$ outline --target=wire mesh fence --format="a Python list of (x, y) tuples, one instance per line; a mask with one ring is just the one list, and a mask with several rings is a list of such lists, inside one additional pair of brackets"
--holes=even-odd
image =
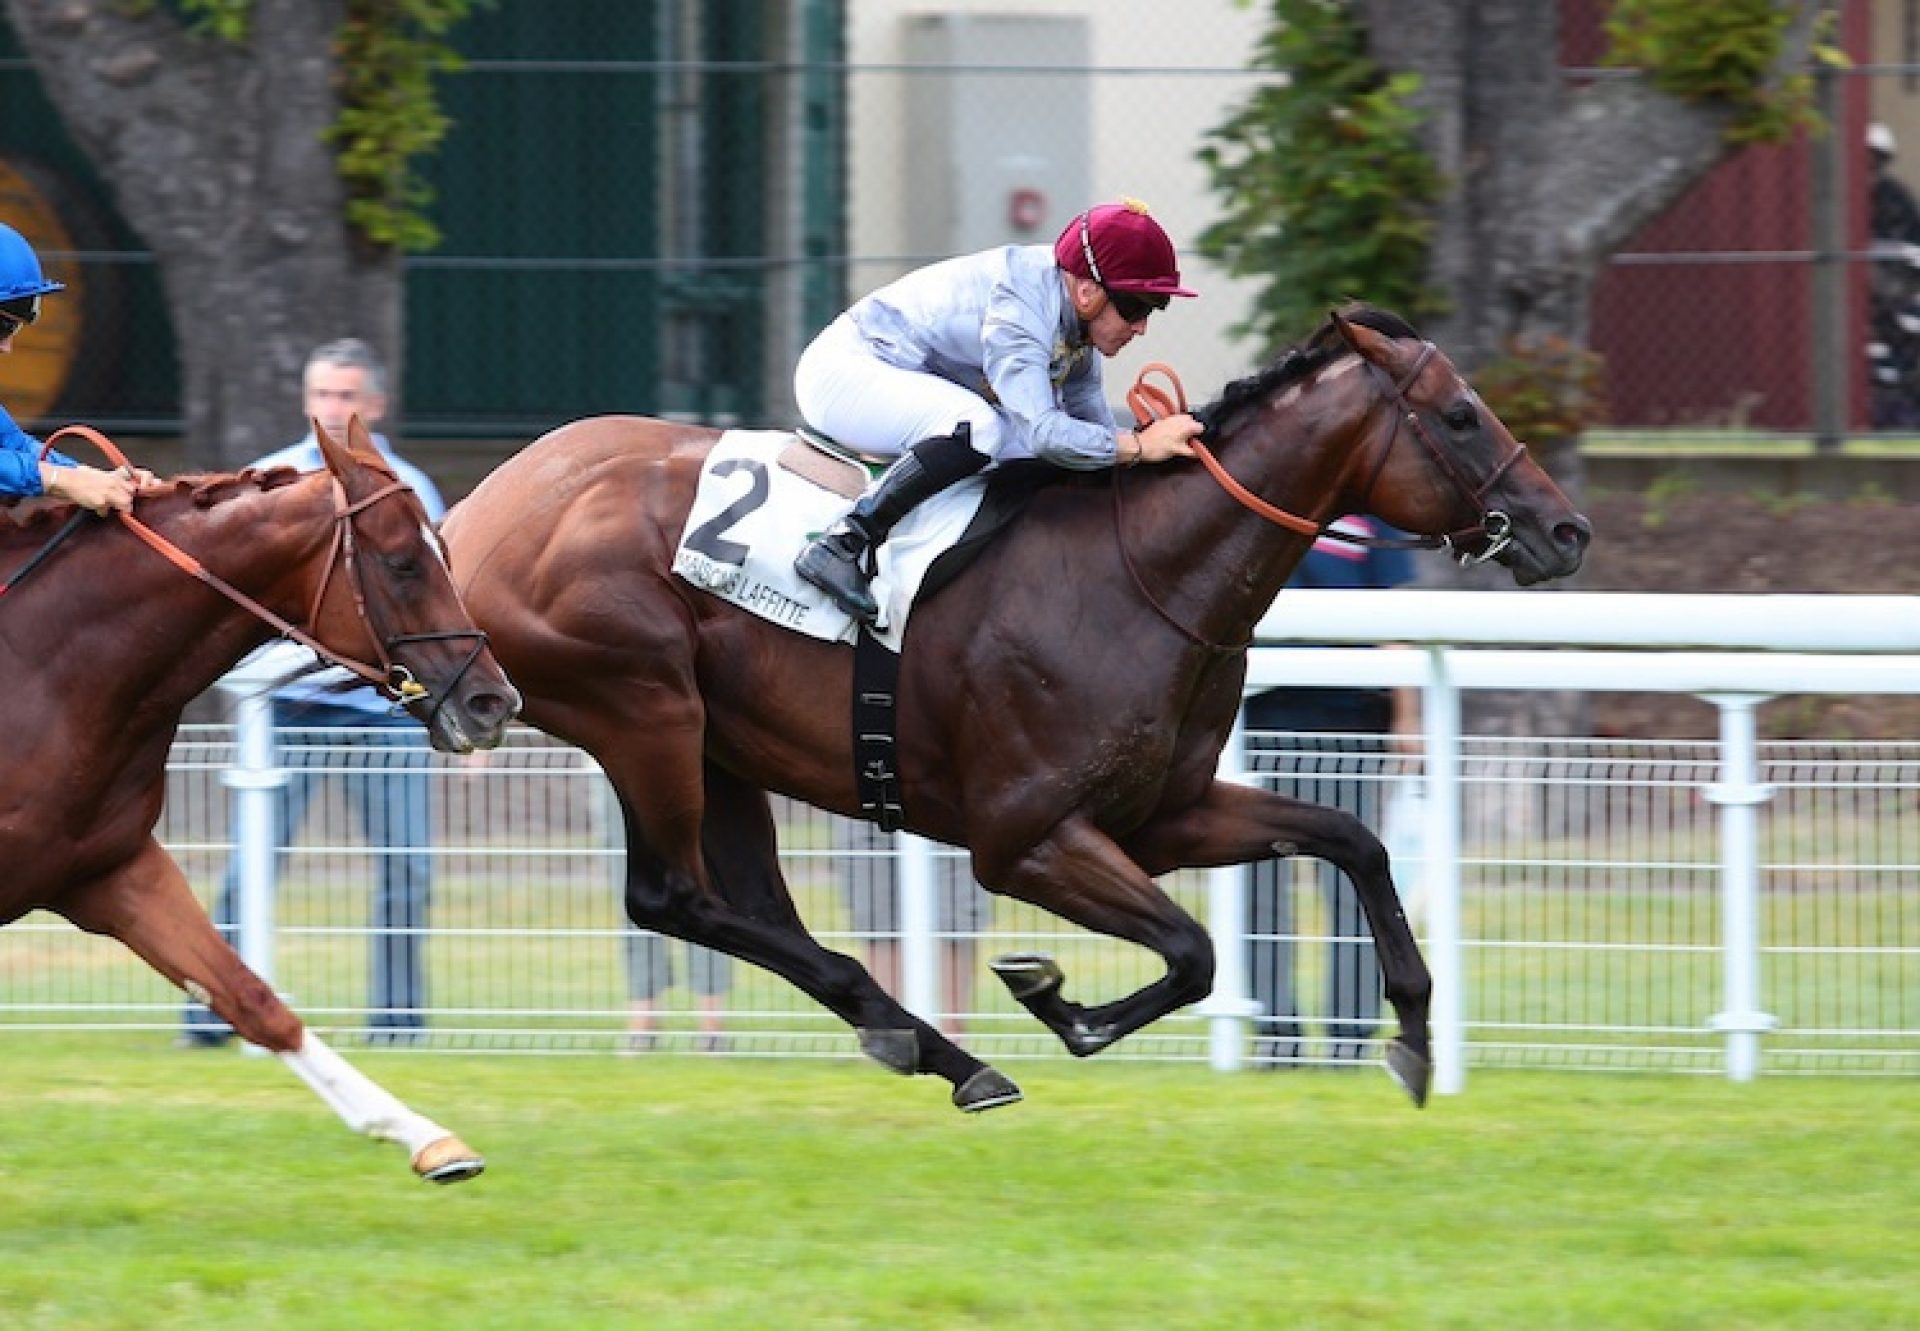
[[(1167, 223), (1205, 307), (1175, 312), (1112, 368), (1121, 383), (1146, 360), (1175, 359), (1199, 398), (1253, 367), (1266, 350), (1231, 338), (1257, 284), (1231, 279), (1193, 250), (1194, 239), (1226, 209), (1199, 157), (1212, 132), (1276, 73), (1248, 68), (1271, 14), (1230, 0), (1172, 6), (1144, 0), (1010, 5), (961, 0), (934, 9), (864, 0), (787, 0), (767, 5), (551, 1), (483, 7), (453, 34), (467, 67), (440, 82), (454, 131), (426, 164), (443, 244), (408, 261), (403, 437), (522, 441), (564, 420), (607, 410), (694, 417), (718, 424), (791, 425), (790, 373), (801, 346), (846, 303), (921, 262), (995, 244), (1045, 242), (1088, 201), (1137, 194)], [(1920, 12), (1875, 5), (1867, 22), (1847, 21), (1855, 64), (1822, 72), (1822, 106), (1835, 132), (1740, 151), (1614, 254), (1594, 294), (1593, 343), (1607, 361), (1605, 413), (1596, 432), (1749, 437), (1920, 429), (1920, 213), (1881, 206), (1885, 195), (1920, 190)], [(70, 291), (29, 348), (0, 367), (0, 391), (21, 419), (81, 419), (128, 432), (178, 433), (178, 359), (154, 255), (118, 214), (110, 190), (67, 133), (4, 23), (0, 26), (0, 215), (29, 229)], [(1593, 69), (1599, 50), (1568, 49), (1561, 75), (1570, 89), (1625, 72)], [(1598, 33), (1589, 5), (1568, 3), (1570, 31)], [(473, 328), (540, 328), (540, 337), (472, 337)]]
[[(1709, 1024), (1722, 1003), (1723, 912), (1712, 788), (1719, 756), (1710, 742), (1476, 738), (1463, 753), (1462, 901), (1468, 1060), (1475, 1065), (1719, 1072), (1724, 1040)], [(710, 1052), (735, 1056), (854, 1057), (858, 1046), (842, 1023), (773, 975), (635, 930), (622, 918), (620, 824), (610, 787), (584, 753), (520, 728), (503, 748), (473, 760), (421, 753), (435, 806), (431, 914), (425, 928), (425, 1049), (575, 1053)], [(1779, 1026), (1764, 1042), (1766, 1072), (1910, 1073), (1920, 1052), (1919, 744), (1773, 742), (1762, 745), (1761, 940), (1761, 1000)], [(988, 1060), (1068, 1057), (985, 971), (988, 957), (1013, 950), (1055, 954), (1081, 1002), (1111, 999), (1159, 977), (1158, 961), (1137, 948), (1083, 932), (1027, 905), (975, 892), (959, 852), (944, 849), (935, 941), (944, 965), (938, 1020)], [(370, 958), (382, 939), (369, 920), (379, 857), (340, 791), (324, 792), (293, 839), (275, 896), (275, 984), (314, 1026), (349, 1044), (367, 1036)], [(179, 1029), (181, 997), (122, 949), (39, 913), (0, 934), (0, 1029), (143, 1031), (165, 1041)], [(892, 845), (863, 826), (790, 801), (775, 800), (784, 872), (802, 916), (823, 943), (885, 970), (901, 940)], [(1346, 1049), (1335, 958), (1362, 939), (1336, 925), (1335, 905), (1313, 864), (1284, 875), (1290, 928), (1215, 938), (1221, 948), (1267, 944), (1291, 951), (1297, 1043), (1271, 1061), (1316, 1065), (1372, 1048)], [(1394, 805), (1419, 796), (1421, 759), (1380, 741), (1331, 748), (1295, 733), (1251, 736), (1274, 761), (1251, 777), (1338, 801), (1342, 784), (1373, 788), (1417, 934), (1422, 932), (1424, 858)], [(224, 775), (234, 761), (234, 733), (225, 726), (188, 726), (175, 744), (161, 836), (211, 904), (234, 842)], [(1190, 1008), (1118, 1044), (1106, 1058), (1201, 1061), (1208, 1057), (1207, 1020)], [(354, 773), (337, 745), (290, 746), (283, 763), (335, 786)], [(1207, 878), (1185, 872), (1162, 883), (1189, 912), (1207, 919)]]

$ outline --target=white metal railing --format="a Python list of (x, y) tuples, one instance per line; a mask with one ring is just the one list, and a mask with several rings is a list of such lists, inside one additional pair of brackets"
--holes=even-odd
[[(1369, 769), (1359, 779), (1424, 786), (1422, 828), (1395, 860), (1404, 895), (1419, 898), (1422, 940), (1435, 975), (1436, 1089), (1459, 1092), (1469, 1063), (1681, 1068), (1745, 1078), (1767, 1071), (1913, 1071), (1920, 1043), (1920, 909), (1907, 909), (1920, 878), (1920, 742), (1870, 745), (1761, 743), (1755, 709), (1774, 692), (1920, 693), (1920, 618), (1909, 598), (1788, 597), (1656, 598), (1562, 593), (1288, 592), (1261, 631), (1266, 641), (1407, 642), (1415, 651), (1293, 646), (1252, 652), (1250, 684), (1415, 684), (1425, 692), (1424, 741), (1409, 770)], [(619, 1046), (637, 1008), (635, 933), (620, 920), (618, 822), (604, 781), (583, 754), (521, 730), (508, 747), (475, 763), (437, 758), (431, 770), (437, 805), (429, 1012), (435, 1047), (568, 1049)], [(209, 898), (236, 846), (250, 910), (241, 945), (316, 1025), (351, 1031), (363, 1015), (370, 856), (344, 810), (320, 807), (277, 887), (261, 816), (288, 760), (324, 771), (333, 758), (316, 748), (290, 759), (261, 746), (265, 708), (242, 706), (239, 727), (191, 727), (177, 744), (162, 835)], [(1059, 1056), (1058, 1047), (987, 980), (955, 996), (941, 982), (943, 950), (971, 948), (972, 979), (989, 950), (1058, 951), (1077, 995), (1111, 998), (1157, 976), (1153, 959), (1003, 900), (982, 929), (942, 930), (939, 893), (955, 853), (903, 836), (897, 845), (898, 943), (903, 1001), (927, 1018), (964, 1021), (967, 1040), (987, 1058)], [(102, 944), (38, 916), (0, 935), (0, 1026), (172, 1026), (179, 1000), (131, 959), (102, 960)], [(1464, 690), (1528, 688), (1696, 693), (1721, 709), (1717, 742), (1463, 736), (1459, 701)], [(1223, 1069), (1243, 1064), (1249, 1018), (1243, 870), (1174, 875), (1166, 887), (1213, 929), (1221, 959), (1213, 998), (1124, 1042), (1108, 1056), (1204, 1059)], [(853, 1043), (838, 1023), (755, 969), (738, 967), (716, 999), (730, 1050), (783, 1055), (851, 1053)], [(782, 864), (805, 918), (827, 945), (853, 952), (873, 942), (854, 933), (840, 820), (781, 801)], [(664, 1013), (663, 1048), (695, 1047), (692, 983), (686, 968), (643, 1003)], [(1326, 936), (1307, 890), (1292, 938), (1307, 957)], [(1565, 640), (1620, 650), (1497, 650), (1451, 644)], [(1239, 734), (1222, 756), (1223, 773), (1249, 780)], [(1826, 627), (1840, 652), (1803, 650)]]

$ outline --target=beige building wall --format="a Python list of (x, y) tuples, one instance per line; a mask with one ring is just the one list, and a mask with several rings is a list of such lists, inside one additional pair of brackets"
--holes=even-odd
[[(918, 14), (1073, 16), (1088, 23), (1093, 71), (1060, 76), (1084, 87), (1091, 109), (1091, 195), (1071, 208), (1131, 195), (1146, 201), (1180, 248), (1183, 279), (1202, 295), (1155, 317), (1147, 334), (1105, 368), (1116, 404), (1142, 364), (1163, 360), (1176, 367), (1195, 403), (1211, 399), (1226, 381), (1256, 369), (1257, 347), (1227, 339), (1226, 329), (1244, 317), (1251, 292), (1225, 278), (1191, 250), (1194, 238), (1219, 212), (1198, 155), (1207, 131), (1222, 122), (1256, 84), (1244, 70), (1264, 25), (1265, 7), (1222, 0), (1024, 0), (943, 0), (852, 0), (848, 8), (850, 127), (850, 252), (865, 259), (851, 270), (852, 295), (861, 294), (938, 255), (915, 254), (908, 233), (908, 154), (929, 149), (906, 139), (909, 80), (963, 77), (905, 70), (908, 22)], [(993, 80), (978, 77), (960, 82), (961, 95), (993, 96)]]

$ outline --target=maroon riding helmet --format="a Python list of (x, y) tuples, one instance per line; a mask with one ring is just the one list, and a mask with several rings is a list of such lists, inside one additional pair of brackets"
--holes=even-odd
[(1145, 204), (1133, 199), (1095, 206), (1075, 217), (1061, 233), (1054, 246), (1055, 261), (1065, 271), (1096, 282), (1109, 291), (1159, 298), (1154, 307), (1163, 307), (1168, 297), (1194, 297), (1199, 293), (1181, 286), (1173, 244), (1162, 227), (1149, 215)]

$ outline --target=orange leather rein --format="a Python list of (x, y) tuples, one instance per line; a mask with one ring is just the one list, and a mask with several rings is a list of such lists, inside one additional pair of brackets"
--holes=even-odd
[[(1176, 372), (1167, 364), (1155, 362), (1143, 366), (1126, 395), (1126, 400), (1138, 424), (1143, 427), (1156, 420), (1189, 410), (1184, 388)], [(1245, 507), (1274, 524), (1303, 535), (1318, 536), (1324, 531), (1322, 525), (1279, 508), (1259, 497), (1235, 479), (1198, 438), (1189, 442), (1198, 458), (1223, 489)], [(1168, 383), (1164, 388), (1148, 381), (1155, 374), (1164, 376)]]

